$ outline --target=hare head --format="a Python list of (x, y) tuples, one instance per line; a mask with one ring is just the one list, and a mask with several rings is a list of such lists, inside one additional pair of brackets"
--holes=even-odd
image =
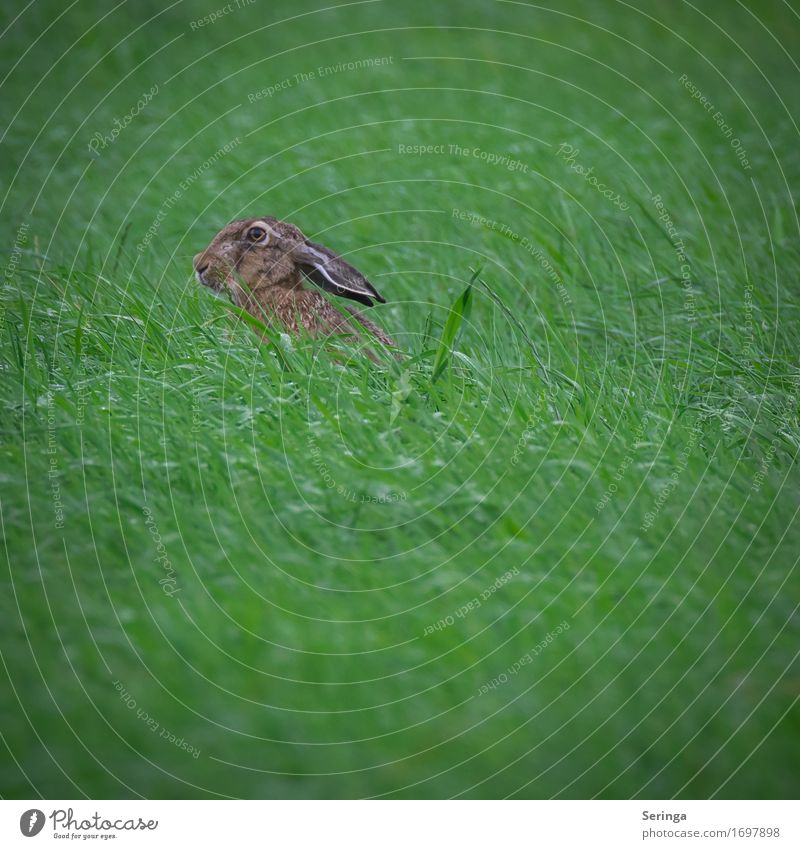
[(194, 268), (199, 282), (215, 291), (228, 294), (236, 303), (240, 303), (247, 289), (257, 297), (276, 287), (286, 290), (301, 289), (305, 278), (331, 293), (371, 306), (375, 300), (384, 303), (384, 299), (361, 273), (328, 248), (309, 242), (296, 226), (270, 217), (233, 221), (219, 232), (204, 251), (194, 256)]

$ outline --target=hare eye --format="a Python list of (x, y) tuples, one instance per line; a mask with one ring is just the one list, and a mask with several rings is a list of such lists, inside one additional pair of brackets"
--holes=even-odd
[(260, 242), (265, 239), (267, 232), (264, 228), (255, 226), (257, 227), (252, 227), (248, 230), (246, 235), (248, 240), (255, 243)]

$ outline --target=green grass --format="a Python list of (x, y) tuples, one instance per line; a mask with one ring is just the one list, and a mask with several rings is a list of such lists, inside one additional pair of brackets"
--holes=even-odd
[[(512, 3), (363, 3), (311, 13), (311, 4), (256, 2), (198, 30), (189, 23), (214, 10), (203, 3), (125, 5), (98, 22), (96, 5), (37, 2), (16, 21), (2, 10), (3, 152), (0, 499), (5, 566), (0, 604), (3, 667), (0, 792), (7, 797), (479, 797), (795, 797), (800, 794), (798, 716), (798, 366), (797, 71), (800, 25), (794, 3), (645, 4), (644, 12), (615, 2), (558, 4), (559, 11)], [(408, 355), (379, 365), (296, 338), (261, 346), (250, 326), (192, 279), (191, 259), (226, 221), (249, 214), (285, 217), (359, 266), (389, 301), (371, 312)], [(107, 136), (154, 84), (159, 91), (104, 150), (87, 149), (95, 133)], [(371, 57), (393, 60), (296, 83), (294, 74)], [(747, 171), (713, 114), (719, 111), (747, 152)], [(710, 113), (680, 80), (683, 74), (715, 107)], [(247, 96), (287, 79), (289, 86), (252, 102)], [(609, 189), (607, 198), (573, 166), (578, 163)], [(424, 155), (400, 152), (413, 145), (443, 146)]]

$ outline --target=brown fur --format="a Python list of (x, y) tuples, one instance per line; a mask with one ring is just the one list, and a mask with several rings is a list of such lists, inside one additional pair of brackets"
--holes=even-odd
[[(305, 330), (315, 336), (345, 335), (355, 341), (362, 340), (358, 325), (362, 324), (385, 345), (391, 346), (395, 343), (382, 329), (348, 306), (346, 310), (356, 321), (351, 320), (334, 307), (307, 276), (310, 272), (332, 292), (369, 303), (374, 298), (383, 300), (363, 275), (327, 248), (308, 242), (296, 226), (270, 217), (232, 221), (218, 233), (206, 249), (193, 258), (198, 281), (214, 290), (228, 294), (232, 301), (269, 325), (295, 333)], [(254, 244), (247, 236), (255, 226), (267, 231), (266, 244)]]

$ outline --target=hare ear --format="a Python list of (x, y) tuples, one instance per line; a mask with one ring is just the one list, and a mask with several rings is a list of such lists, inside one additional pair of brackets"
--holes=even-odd
[(361, 273), (328, 248), (307, 241), (296, 246), (293, 251), (296, 262), (306, 277), (323, 289), (336, 295), (352, 299), (368, 306), (373, 306), (373, 299), (385, 304), (385, 300)]

